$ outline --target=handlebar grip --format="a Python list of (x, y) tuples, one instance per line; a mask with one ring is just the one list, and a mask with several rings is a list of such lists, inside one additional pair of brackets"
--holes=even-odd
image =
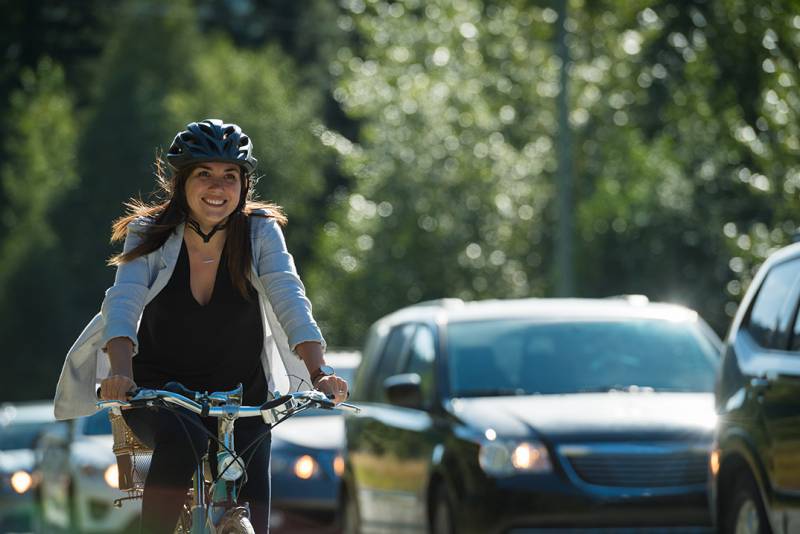
[[(136, 388), (136, 389), (128, 391), (126, 394), (126, 397), (128, 400), (136, 395), (140, 388)], [(99, 385), (96, 390), (96, 396), (98, 400), (103, 400), (101, 396), (101, 388)]]
[(165, 384), (162, 388), (163, 390), (168, 391), (182, 395), (190, 399), (195, 400), (198, 393), (186, 387), (178, 381), (172, 381)]
[(283, 395), (272, 400), (268, 401), (261, 405), (261, 410), (266, 410), (274, 408), (283, 404), (287, 402), (292, 398), (291, 395)]

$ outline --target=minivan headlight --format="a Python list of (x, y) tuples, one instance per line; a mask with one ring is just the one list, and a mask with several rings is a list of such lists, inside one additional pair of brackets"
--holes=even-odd
[(523, 473), (544, 473), (552, 471), (552, 466), (547, 449), (540, 441), (504, 441), (498, 440), (485, 442), (480, 445), (479, 460), (481, 468), (488, 474), (494, 476), (508, 476)]

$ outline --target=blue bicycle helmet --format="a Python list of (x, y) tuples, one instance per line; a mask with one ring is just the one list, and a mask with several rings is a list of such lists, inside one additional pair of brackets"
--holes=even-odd
[(207, 119), (202, 121), (189, 123), (186, 130), (178, 133), (175, 137), (167, 153), (167, 161), (176, 169), (181, 169), (187, 166), (203, 162), (228, 162), (240, 165), (247, 174), (253, 173), (257, 165), (257, 160), (253, 155), (253, 148), (249, 137), (235, 124), (227, 124), (218, 119)]

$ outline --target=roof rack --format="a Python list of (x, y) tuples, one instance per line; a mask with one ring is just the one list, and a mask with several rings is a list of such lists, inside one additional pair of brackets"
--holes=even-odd
[(429, 307), (436, 307), (447, 308), (460, 307), (464, 306), (464, 301), (459, 298), (438, 298), (440, 299), (435, 299), (424, 301), (419, 302), (411, 305), (411, 307), (420, 307), (424, 306)]
[(605, 297), (606, 299), (613, 300), (624, 300), (630, 304), (635, 305), (645, 305), (649, 304), (650, 300), (646, 295), (640, 294), (621, 294), (619, 295), (614, 295)]

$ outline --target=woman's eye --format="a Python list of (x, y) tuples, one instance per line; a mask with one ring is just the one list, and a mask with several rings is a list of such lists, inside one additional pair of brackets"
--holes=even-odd
[(234, 184), (237, 180), (236, 176), (230, 174), (225, 176), (225, 181), (230, 184)]

